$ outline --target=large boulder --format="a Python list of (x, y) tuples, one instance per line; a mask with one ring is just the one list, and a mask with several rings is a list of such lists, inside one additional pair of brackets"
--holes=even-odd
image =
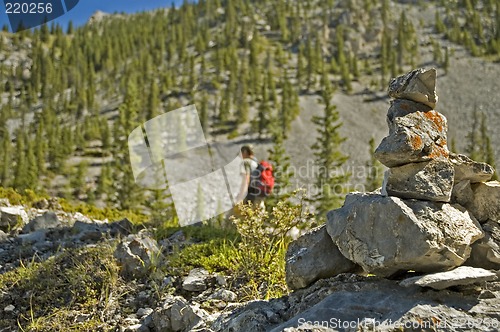
[(368, 272), (374, 273), (380, 276), (390, 276), (399, 271), (412, 270), (419, 272), (434, 272), (445, 271), (461, 265), (469, 257), (471, 249), (470, 245), (483, 236), (483, 232), (478, 222), (464, 209), (457, 205), (453, 206), (449, 204), (415, 200), (405, 200), (395, 197), (386, 197), (371, 193), (352, 193), (347, 196), (343, 207), (328, 213), (327, 230), (343, 255), (352, 261), (360, 265)]
[(459, 154), (451, 153), (449, 159), (452, 163), (455, 170), (455, 182), (457, 183), (464, 180), (468, 180), (472, 183), (483, 182), (489, 181), (492, 177), (495, 171), (492, 166), (486, 163), (481, 162), (477, 162), (468, 157), (464, 155)]
[(413, 285), (417, 285), (421, 287), (427, 287), (439, 290), (442, 290), (450, 287), (467, 285), (481, 283), (487, 281), (494, 281), (498, 278), (496, 273), (480, 268), (476, 268), (468, 266), (461, 266), (450, 271), (434, 273), (410, 278), (403, 280), (400, 284), (407, 287)]
[(333, 277), (338, 274), (348, 272), (353, 272), (358, 266), (343, 256), (328, 234), (325, 224), (303, 235), (289, 245), (286, 255), (286, 282), (289, 288), (293, 290), (304, 288), (321, 278)]
[(10, 231), (14, 228), (22, 228), (29, 220), (28, 216), (23, 206), (12, 206), (10, 207), (0, 207), (0, 230), (6, 231)]
[(465, 202), (465, 207), (481, 222), (485, 222), (490, 219), (496, 221), (500, 221), (500, 182), (496, 181), (492, 181), (484, 183), (478, 183), (470, 184), (473, 192), (473, 199), (468, 202)]
[(406, 164), (402, 166), (392, 168), (386, 171), (382, 189), (382, 193), (391, 196), (396, 196), (401, 198), (429, 200), (429, 201), (450, 202), (453, 187), (454, 175), (454, 169), (450, 162), (446, 159), (436, 159), (428, 162)]
[(422, 162), (440, 158), (448, 158), (449, 154), (447, 146), (447, 121), (445, 117), (438, 112), (432, 110), (425, 112), (420, 111), (412, 112), (406, 115), (398, 116), (396, 111), (389, 110), (389, 114), (396, 114), (392, 120), (388, 116), (389, 126), (389, 135), (385, 137), (375, 151), (375, 157), (383, 164), (388, 167), (394, 167), (404, 165), (410, 163)]
[(114, 256), (117, 260), (120, 266), (122, 276), (127, 279), (139, 278), (147, 275), (151, 267), (155, 264), (160, 264), (162, 257), (161, 252), (156, 241), (152, 238), (143, 234), (136, 234), (128, 236), (121, 241), (114, 253)]
[(438, 100), (438, 97), (436, 93), (436, 83), (437, 73), (435, 68), (425, 70), (427, 69), (419, 68), (408, 73), (392, 79), (389, 85), (388, 92), (389, 96), (398, 99), (406, 99), (421, 103), (426, 105), (433, 109), (434, 109)]
[(470, 257), (465, 264), (470, 266), (488, 269), (500, 270), (500, 226), (499, 222), (493, 221), (489, 221), (482, 225), (482, 227), (485, 233), (485, 237), (477, 241), (472, 245), (472, 249)]

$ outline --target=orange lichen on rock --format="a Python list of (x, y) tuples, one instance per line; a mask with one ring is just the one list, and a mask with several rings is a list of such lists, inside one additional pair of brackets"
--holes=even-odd
[(446, 146), (442, 147), (436, 145), (432, 150), (429, 156), (432, 159), (436, 159), (441, 157), (448, 158), (449, 156), (449, 152)]
[(441, 131), (443, 130), (445, 125), (445, 121), (441, 115), (437, 112), (433, 110), (423, 113), (423, 114), (426, 118), (432, 121), (436, 126), (439, 131)]
[(421, 150), (423, 146), (423, 142), (421, 137), (417, 135), (413, 135), (411, 136), (410, 137), (410, 142), (414, 150)]

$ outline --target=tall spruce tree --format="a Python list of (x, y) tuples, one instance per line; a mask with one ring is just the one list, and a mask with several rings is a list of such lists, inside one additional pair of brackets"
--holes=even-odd
[(2, 138), (0, 156), (1, 157), (0, 164), (0, 186), (6, 187), (10, 185), (11, 163), (11, 153), (12, 149), (10, 136), (6, 126), (2, 132)]
[(312, 147), (315, 157), (315, 165), (318, 169), (316, 176), (316, 183), (318, 192), (314, 193), (313, 200), (317, 203), (317, 207), (320, 217), (325, 217), (326, 213), (331, 210), (340, 206), (346, 193), (346, 184), (351, 175), (344, 172), (341, 168), (349, 158), (340, 151), (341, 144), (347, 139), (340, 135), (339, 129), (342, 125), (336, 106), (331, 103), (334, 91), (326, 71), (323, 72), (322, 79), (322, 102), (324, 105), (324, 114), (321, 116), (315, 116), (312, 120), (317, 127), (318, 137)]
[(290, 158), (286, 151), (284, 144), (284, 136), (282, 130), (278, 129), (277, 133), (274, 136), (274, 143), (272, 147), (269, 151), (269, 159), (273, 166), (273, 173), (275, 180), (275, 186), (272, 195), (266, 201), (266, 205), (270, 208), (276, 205), (279, 201), (289, 197), (290, 193), (291, 178), (295, 175), (291, 169)]
[(119, 119), (115, 122), (114, 135), (114, 144), (112, 170), (113, 170), (113, 187), (115, 196), (113, 198), (115, 204), (119, 207), (123, 209), (137, 208), (142, 201), (143, 191), (135, 182), (130, 162), (130, 158), (127, 139), (129, 135), (139, 124), (137, 120), (138, 116), (137, 112), (139, 108), (137, 87), (134, 78), (129, 78), (125, 95), (123, 102), (119, 108)]

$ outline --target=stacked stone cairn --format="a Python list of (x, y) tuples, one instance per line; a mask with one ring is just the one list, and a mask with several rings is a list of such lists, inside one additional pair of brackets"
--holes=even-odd
[(484, 269), (500, 270), (500, 182), (489, 181), (495, 170), (488, 164), (474, 161), (463, 155), (450, 153), (447, 147), (447, 119), (435, 109), (438, 99), (436, 92), (436, 69), (417, 69), (390, 81), (388, 93), (393, 99), (387, 115), (389, 135), (382, 140), (375, 153), (376, 158), (387, 167), (382, 188), (370, 193), (355, 192), (347, 195), (343, 207), (327, 213), (327, 224), (305, 234), (290, 245), (286, 257), (287, 283), (290, 289), (304, 288), (321, 278), (331, 277), (344, 272), (374, 274), (381, 277), (391, 277), (410, 270), (419, 273), (437, 273), (451, 270), (463, 265), (479, 268), (478, 275), (484, 274)]

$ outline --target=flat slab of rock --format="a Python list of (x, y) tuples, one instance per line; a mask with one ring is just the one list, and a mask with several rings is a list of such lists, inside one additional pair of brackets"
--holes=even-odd
[(382, 189), (382, 193), (391, 196), (410, 199), (418, 199), (441, 202), (449, 202), (451, 198), (454, 178), (454, 169), (451, 163), (446, 159), (437, 159), (428, 162), (418, 163), (414, 163), (392, 168), (386, 171)]
[(455, 286), (475, 284), (487, 281), (493, 281), (498, 278), (496, 273), (480, 268), (476, 268), (468, 266), (462, 266), (450, 271), (431, 274), (406, 279), (399, 283), (403, 286), (417, 285), (423, 287), (429, 287), (434, 289), (441, 290)]
[(492, 220), (499, 221), (500, 219), (500, 182), (496, 181), (491, 181), (484, 183), (475, 183), (471, 185), (473, 193), (473, 200), (472, 200), (464, 205), (480, 222), (485, 222), (490, 219)]
[(404, 75), (395, 78), (390, 81), (388, 92), (389, 96), (398, 99), (406, 99), (421, 103), (426, 105), (433, 109), (434, 109), (438, 100), (438, 97), (436, 93), (436, 81), (437, 73), (435, 68), (426, 70), (426, 69), (421, 68), (412, 71)]
[(464, 180), (468, 180), (472, 183), (483, 182), (489, 181), (492, 177), (495, 171), (492, 166), (486, 163), (482, 162), (477, 162), (468, 157), (464, 155), (460, 154), (451, 153), (449, 158), (454, 167), (455, 171), (455, 182), (457, 183)]
[(388, 167), (394, 167), (412, 163), (422, 162), (440, 158), (448, 158), (449, 154), (447, 146), (447, 120), (441, 113), (432, 110), (425, 112), (417, 111), (401, 116), (397, 116), (398, 111), (389, 109), (389, 114), (396, 114), (392, 120), (388, 116), (389, 128), (389, 135), (385, 137), (375, 151), (375, 157), (383, 164)]
[(471, 254), (465, 265), (469, 265), (474, 267), (478, 267), (487, 269), (500, 270), (500, 222), (492, 221), (491, 220), (482, 225), (485, 234), (484, 238), (477, 241), (473, 244)]
[(387, 197), (371, 193), (351, 193), (346, 198), (344, 206), (327, 214), (327, 230), (343, 255), (355, 263), (360, 265), (368, 272), (381, 276), (389, 276), (399, 271), (413, 270), (419, 272), (441, 272), (462, 265), (469, 256), (471, 249), (470, 245), (484, 235), (479, 223), (464, 209), (457, 205), (416, 200), (405, 200), (395, 197)]
[(328, 234), (325, 224), (303, 235), (289, 245), (286, 255), (286, 282), (288, 287), (293, 290), (304, 288), (321, 278), (325, 278), (332, 277), (341, 273), (349, 272), (354, 270), (358, 266), (343, 256)]

